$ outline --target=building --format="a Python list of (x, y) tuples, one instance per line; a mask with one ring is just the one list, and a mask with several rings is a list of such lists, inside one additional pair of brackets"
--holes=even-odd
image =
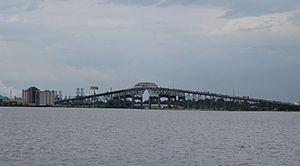
[(54, 91), (44, 90), (46, 91), (41, 91), (40, 94), (40, 101), (39, 105), (42, 106), (53, 106), (54, 104), (55, 93)]
[(41, 91), (37, 88), (35, 87), (31, 87), (26, 90), (22, 90), (22, 99), (24, 103), (24, 104), (32, 106), (53, 106), (54, 104), (55, 95), (54, 91), (44, 90), (46, 91)]
[(38, 88), (34, 87), (31, 87), (26, 90), (22, 90), (22, 98), (25, 104), (30, 105), (39, 105), (40, 101), (39, 98), (40, 100), (40, 90)]

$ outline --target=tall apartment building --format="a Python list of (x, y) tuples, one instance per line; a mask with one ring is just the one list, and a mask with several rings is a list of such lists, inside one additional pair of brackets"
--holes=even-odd
[(25, 103), (29, 105), (39, 105), (40, 101), (39, 99), (40, 97), (40, 90), (38, 88), (34, 87), (31, 87), (26, 90), (22, 90), (22, 98)]
[(25, 104), (33, 106), (52, 106), (54, 105), (54, 101), (55, 95), (54, 91), (44, 90), (46, 91), (41, 91), (37, 88), (35, 87), (31, 87), (26, 90), (22, 90), (22, 98)]

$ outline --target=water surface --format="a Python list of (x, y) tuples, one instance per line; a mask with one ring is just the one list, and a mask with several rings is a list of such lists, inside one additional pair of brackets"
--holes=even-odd
[(99, 109), (34, 108), (6, 108), (0, 107), (0, 165), (131, 165), (273, 165), (300, 165), (300, 113), (292, 112), (245, 112), (193, 111), (166, 111)]

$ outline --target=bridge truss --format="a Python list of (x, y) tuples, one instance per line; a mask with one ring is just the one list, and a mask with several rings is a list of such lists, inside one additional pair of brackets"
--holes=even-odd
[[(151, 83), (138, 83), (135, 87), (131, 88), (96, 94), (87, 96), (73, 98), (64, 100), (56, 101), (56, 105), (60, 106), (97, 107), (127, 108), (136, 108), (159, 109), (202, 109), (225, 110), (300, 110), (299, 106), (292, 103), (286, 102), (252, 98), (244, 96), (243, 97), (200, 91), (167, 88), (159, 87), (155, 84)], [(149, 94), (148, 100), (145, 100), (143, 96), (146, 90)]]

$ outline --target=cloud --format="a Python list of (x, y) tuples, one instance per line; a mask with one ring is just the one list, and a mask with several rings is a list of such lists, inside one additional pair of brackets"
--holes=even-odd
[[(0, 61), (0, 70), (7, 72), (1, 73), (1, 77), (12, 82), (17, 82), (22, 79), (23, 85), (21, 88), (28, 88), (25, 86), (31, 86), (33, 85), (38, 86), (42, 89), (53, 89), (53, 85), (60, 83), (61, 85), (68, 86), (72, 83), (72, 86), (88, 85), (93, 82), (102, 81), (104, 82), (111, 81), (113, 75), (112, 71), (102, 69), (98, 69), (93, 67), (81, 66), (73, 66), (66, 64), (62, 64), (58, 62), (54, 63), (45, 60), (40, 58), (32, 57), (27, 57), (25, 58), (13, 59), (8, 59)], [(35, 59), (34, 61), (31, 59)]]
[(0, 13), (3, 14), (7, 14), (18, 13), (31, 11), (36, 9), (39, 8), (39, 5), (42, 0), (10, 0), (8, 1), (0, 1)]
[(298, 26), (300, 26), (300, 10), (297, 10), (293, 16), (291, 18), (290, 16), (290, 21), (294, 24)]
[(290, 21), (290, 18), (294, 15), (297, 10), (293, 11), (292, 11), (284, 13), (268, 14), (269, 15), (258, 16), (246, 17), (230, 19), (225, 19), (227, 20), (223, 26), (215, 32), (210, 33), (213, 34), (230, 34), (246, 32), (257, 31), (262, 31), (266, 33), (274, 33), (274, 35), (279, 34), (289, 34), (298, 33), (300, 29), (299, 26), (297, 26)]
[(224, 7), (229, 9), (225, 16), (228, 17), (235, 17), (254, 16), (258, 16), (272, 13), (276, 13), (289, 11), (298, 8), (300, 4), (298, 0), (271, 0), (267, 1), (257, 0), (242, 0), (244, 1), (236, 0), (227, 1), (217, 0), (98, 0), (98, 3), (102, 4), (105, 3), (109, 3), (121, 5), (125, 5), (148, 6), (158, 6), (163, 7), (175, 5), (206, 5), (220, 7)]
[(19, 96), (21, 95), (21, 91), (19, 89), (13, 88), (15, 87), (5, 85), (0, 79), (0, 94), (5, 96), (10, 97), (11, 94), (13, 98), (15, 96)]

